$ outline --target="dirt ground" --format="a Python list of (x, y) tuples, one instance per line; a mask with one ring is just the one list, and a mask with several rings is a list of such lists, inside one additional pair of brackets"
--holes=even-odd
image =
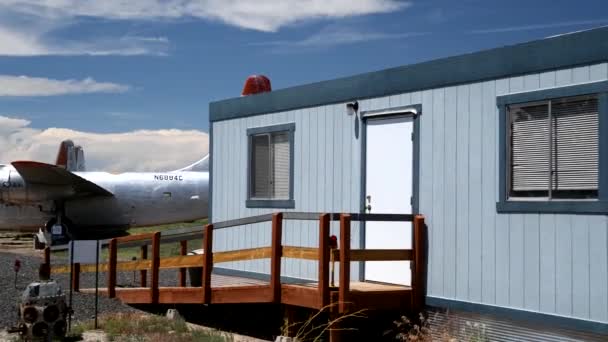
[[(0, 258), (0, 264), (9, 265), (12, 267), (12, 263), (17, 255), (23, 264), (19, 277), (19, 286), (21, 287), (28, 282), (30, 278), (34, 277), (33, 273), (41, 260), (43, 251), (33, 249), (33, 234), (29, 233), (14, 233), (0, 232)], [(4, 276), (0, 277), (0, 288), (7, 298), (0, 297), (0, 301), (8, 305), (12, 308), (13, 301), (8, 298), (15, 298), (21, 293), (13, 287), (12, 272), (10, 276)], [(103, 298), (100, 304), (101, 311), (109, 310), (113, 312), (132, 311), (136, 310), (120, 303), (105, 303), (111, 300)], [(96, 330), (91, 330), (83, 333), (81, 341), (97, 341), (104, 342), (109, 340), (103, 331)], [(3, 329), (13, 322), (12, 315), (10, 322), (6, 319), (0, 319), (3, 324), (0, 324), (0, 342), (20, 340), (16, 334), (9, 334)], [(89, 295), (79, 293), (75, 295), (75, 302), (78, 302), (77, 311), (81, 311), (90, 305), (85, 305), (92, 297)], [(262, 340), (235, 334), (231, 334), (231, 341), (246, 342), (257, 342)], [(205, 330), (210, 329), (199, 325), (188, 324), (190, 330)], [(83, 319), (87, 319), (91, 316), (89, 312), (78, 314)], [(60, 278), (59, 280), (67, 287), (67, 279)], [(171, 275), (170, 280), (176, 277)]]
[(0, 250), (6, 252), (22, 255), (32, 256), (36, 256), (41, 255), (41, 251), (37, 251), (33, 249), (33, 233), (23, 233), (1, 232), (0, 235)]

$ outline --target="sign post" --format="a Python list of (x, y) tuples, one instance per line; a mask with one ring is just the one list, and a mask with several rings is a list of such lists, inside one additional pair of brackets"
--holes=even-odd
[(17, 285), (18, 273), (21, 267), (21, 262), (19, 259), (15, 259), (14, 266), (15, 277), (14, 281), (14, 285), (15, 289), (17, 289)]
[[(71, 270), (70, 279), (73, 279), (73, 268), (74, 263), (85, 264), (96, 264), (96, 286), (95, 319), (97, 322), (98, 300), (98, 277), (99, 253), (100, 245), (99, 240), (72, 240), (70, 243), (70, 260)], [(69, 301), (70, 309), (72, 306), (72, 286), (70, 286), (70, 294)], [(68, 322), (68, 327), (71, 328), (71, 315)]]
[(71, 331), (71, 323), (73, 308), (72, 309), (73, 290), (72, 281), (73, 277), (74, 259), (74, 240), (71, 240), (70, 243), (70, 270), (69, 285), (70, 289), (69, 296), (69, 304), (68, 325), (68, 331)]
[(100, 245), (99, 240), (96, 240), (96, 260), (95, 265), (96, 263), (95, 282), (95, 306), (94, 321), (94, 325), (95, 329), (98, 329), (98, 305), (99, 295), (98, 291), (99, 287), (99, 246)]

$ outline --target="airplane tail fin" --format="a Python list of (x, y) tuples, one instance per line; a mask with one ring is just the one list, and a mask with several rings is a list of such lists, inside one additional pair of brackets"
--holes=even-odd
[(190, 165), (180, 169), (174, 171), (187, 171), (204, 172), (208, 172), (209, 170), (209, 155), (206, 156), (200, 160)]
[(72, 140), (65, 140), (61, 142), (57, 156), (55, 165), (62, 167), (68, 171), (86, 171), (84, 152), (81, 146), (75, 146)]

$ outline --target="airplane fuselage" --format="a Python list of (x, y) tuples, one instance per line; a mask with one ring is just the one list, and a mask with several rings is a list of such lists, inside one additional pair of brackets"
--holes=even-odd
[[(117, 174), (102, 172), (75, 172), (73, 173), (111, 192), (113, 196), (92, 196), (68, 199), (64, 203), (65, 217), (69, 219), (75, 229), (83, 232), (89, 229), (104, 229), (123, 228), (191, 221), (207, 217), (208, 203), (208, 172), (178, 171), (177, 172), (139, 173), (134, 172)], [(29, 230), (36, 231), (55, 215), (52, 212), (55, 198), (60, 198), (70, 194), (72, 190), (70, 186), (48, 188), (42, 189), (37, 186), (31, 186), (23, 181), (15, 168), (11, 166), (0, 166), (0, 230)]]

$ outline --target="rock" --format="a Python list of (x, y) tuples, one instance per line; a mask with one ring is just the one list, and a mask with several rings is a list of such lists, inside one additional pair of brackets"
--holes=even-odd
[(107, 342), (108, 340), (107, 336), (103, 331), (97, 330), (93, 330), (91, 331), (87, 331), (82, 334), (82, 341), (85, 342)]
[(175, 320), (182, 319), (181, 315), (179, 313), (176, 309), (168, 309), (167, 313), (166, 314), (166, 318), (170, 320)]

